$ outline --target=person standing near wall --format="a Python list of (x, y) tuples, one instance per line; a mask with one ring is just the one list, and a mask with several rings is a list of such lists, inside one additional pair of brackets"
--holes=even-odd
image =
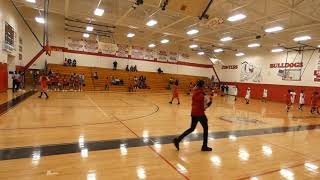
[(251, 95), (251, 90), (249, 86), (246, 91), (245, 100), (246, 100), (246, 104), (249, 104)]
[(113, 70), (117, 70), (117, 65), (118, 65), (117, 61), (114, 61), (113, 64)]
[(301, 90), (299, 100), (299, 105), (298, 110), (302, 111), (304, 109), (302, 109), (305, 103), (305, 97), (304, 90)]
[(194, 131), (196, 127), (198, 122), (200, 122), (203, 128), (203, 144), (201, 150), (202, 151), (212, 151), (212, 148), (208, 147), (208, 120), (205, 114), (205, 112), (206, 108), (210, 107), (212, 103), (212, 97), (206, 98), (205, 96), (204, 87), (205, 83), (203, 80), (199, 80), (196, 85), (196, 87), (194, 91), (193, 90), (192, 100), (192, 104), (191, 117), (192, 121), (191, 123), (191, 127), (188, 129), (178, 137), (173, 140), (174, 145), (178, 151), (179, 149), (179, 144), (184, 137), (185, 137)]
[(265, 102), (266, 104), (268, 95), (268, 90), (267, 89), (263, 89), (262, 102)]
[(236, 85), (234, 88), (234, 93), (235, 97), (234, 101), (238, 100), (237, 99), (238, 93), (238, 87)]
[(286, 95), (286, 112), (290, 112), (289, 111), (292, 105), (291, 94), (291, 90), (288, 90), (288, 93)]
[(315, 91), (316, 92), (313, 92), (311, 100), (311, 109), (310, 111), (313, 115), (316, 111), (318, 115), (319, 113), (320, 115), (318, 107), (319, 106), (318, 101), (319, 103), (319, 93)]

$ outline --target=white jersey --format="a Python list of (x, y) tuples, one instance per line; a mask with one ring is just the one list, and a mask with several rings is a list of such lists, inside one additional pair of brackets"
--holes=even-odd
[(251, 94), (251, 90), (247, 90), (246, 93), (245, 99), (250, 99)]
[(296, 93), (294, 92), (292, 92), (290, 93), (291, 97), (291, 103), (293, 104), (295, 100)]
[(300, 93), (299, 104), (304, 104), (305, 102), (305, 97), (304, 93)]
[(264, 89), (263, 92), (263, 97), (266, 98), (267, 98), (268, 94), (268, 90), (266, 89)]

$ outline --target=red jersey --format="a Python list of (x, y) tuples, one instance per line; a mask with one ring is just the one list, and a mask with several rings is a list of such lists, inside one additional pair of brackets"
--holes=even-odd
[(79, 78), (75, 78), (75, 83), (77, 84), (81, 83), (80, 82)]
[(68, 82), (67, 78), (63, 78), (63, 84), (68, 84)]
[(174, 97), (178, 97), (179, 96), (178, 87), (179, 86), (175, 85), (173, 87), (173, 95)]
[(203, 89), (196, 89), (193, 91), (192, 102), (192, 108), (191, 115), (194, 116), (201, 116), (205, 115), (204, 110), (205, 112), (204, 103), (204, 93)]
[(289, 92), (286, 96), (286, 103), (287, 105), (291, 104), (291, 94)]
[(315, 95), (313, 95), (311, 99), (311, 106), (318, 106), (319, 96)]
[(45, 76), (41, 76), (40, 78), (40, 82), (41, 88), (42, 90), (46, 90), (47, 86), (47, 84), (48, 78)]

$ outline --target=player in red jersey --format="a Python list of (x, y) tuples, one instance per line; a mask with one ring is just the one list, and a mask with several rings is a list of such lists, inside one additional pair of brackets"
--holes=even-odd
[(45, 94), (47, 99), (49, 98), (48, 94), (46, 93), (47, 87), (47, 83), (49, 80), (49, 79), (45, 74), (44, 72), (40, 77), (39, 79), (41, 88), (41, 92), (40, 96), (37, 97), (41, 98), (43, 94)]
[(292, 105), (291, 96), (292, 98), (291, 94), (291, 90), (288, 90), (288, 92), (285, 96), (286, 100), (286, 110), (288, 113)]
[(315, 91), (315, 93), (314, 91), (311, 99), (311, 109), (310, 111), (313, 115), (316, 111), (318, 115), (319, 113), (320, 115), (319, 110), (319, 100), (320, 96), (319, 98), (319, 93)]
[(205, 82), (203, 80), (199, 80), (196, 85), (196, 87), (192, 94), (192, 102), (191, 119), (192, 117), (191, 127), (178, 137), (174, 138), (173, 142), (177, 150), (179, 150), (179, 144), (182, 139), (194, 131), (196, 127), (198, 122), (200, 122), (203, 128), (203, 144), (201, 150), (202, 151), (212, 151), (212, 148), (208, 147), (208, 120), (205, 114), (205, 110), (212, 104), (212, 97), (210, 96), (211, 97), (206, 96), (204, 89)]
[(168, 103), (172, 104), (173, 100), (176, 99), (178, 100), (178, 104), (180, 104), (179, 96), (178, 85), (179, 85), (178, 81), (176, 81), (173, 87), (172, 96), (172, 98), (170, 102)]

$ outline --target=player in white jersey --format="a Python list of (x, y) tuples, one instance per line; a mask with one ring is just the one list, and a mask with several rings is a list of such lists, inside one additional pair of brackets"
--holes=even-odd
[(249, 104), (251, 94), (251, 90), (249, 86), (246, 91), (245, 100), (246, 100), (246, 104)]
[(299, 100), (299, 105), (298, 110), (302, 111), (304, 109), (302, 109), (305, 103), (305, 95), (304, 90), (301, 90)]
[(264, 89), (263, 92), (262, 98), (262, 102), (265, 102), (266, 104), (268, 95), (268, 90), (266, 89)]

